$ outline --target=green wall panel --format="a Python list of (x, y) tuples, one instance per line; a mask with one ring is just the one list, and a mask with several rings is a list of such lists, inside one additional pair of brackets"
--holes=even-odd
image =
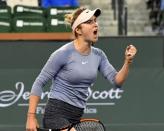
[[(158, 37), (111, 37), (107, 38), (100, 38), (98, 43), (95, 46), (104, 50), (113, 66), (118, 70), (121, 68), (124, 58), (124, 52), (126, 47), (129, 43), (133, 43), (138, 49), (138, 53), (131, 67), (127, 80), (121, 89), (117, 89), (115, 88), (99, 74), (96, 83), (91, 89), (84, 117), (91, 118), (98, 118), (104, 123), (108, 131), (112, 130), (113, 131), (160, 131), (164, 130), (164, 119), (163, 114), (164, 106), (163, 102), (164, 96), (163, 94), (164, 90), (164, 61), (164, 38)], [(61, 42), (57, 41), (0, 41), (0, 131), (21, 131), (25, 130), (26, 116), (30, 90), (33, 82), (51, 53), (68, 41)], [(51, 82), (49, 82), (44, 89), (43, 95), (37, 110), (37, 116), (40, 123), (41, 124), (42, 115), (44, 111), (44, 107)]]

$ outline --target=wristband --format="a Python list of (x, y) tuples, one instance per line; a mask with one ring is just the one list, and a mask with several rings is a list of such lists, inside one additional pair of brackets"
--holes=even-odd
[(28, 112), (28, 114), (35, 114), (37, 113)]

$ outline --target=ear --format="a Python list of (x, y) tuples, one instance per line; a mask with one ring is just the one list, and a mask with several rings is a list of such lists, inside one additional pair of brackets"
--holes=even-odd
[(75, 31), (78, 35), (82, 35), (81, 29), (80, 28), (76, 28)]

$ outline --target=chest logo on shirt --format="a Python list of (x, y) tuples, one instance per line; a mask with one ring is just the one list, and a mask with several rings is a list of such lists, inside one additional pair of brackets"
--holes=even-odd
[(83, 66), (84, 65), (88, 63), (88, 61), (82, 61)]

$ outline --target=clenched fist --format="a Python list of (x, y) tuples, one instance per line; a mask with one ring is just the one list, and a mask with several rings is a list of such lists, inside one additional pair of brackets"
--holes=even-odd
[(131, 45), (127, 46), (125, 53), (125, 61), (129, 63), (132, 63), (132, 61), (135, 56), (137, 52), (137, 50), (135, 46), (134, 45)]

